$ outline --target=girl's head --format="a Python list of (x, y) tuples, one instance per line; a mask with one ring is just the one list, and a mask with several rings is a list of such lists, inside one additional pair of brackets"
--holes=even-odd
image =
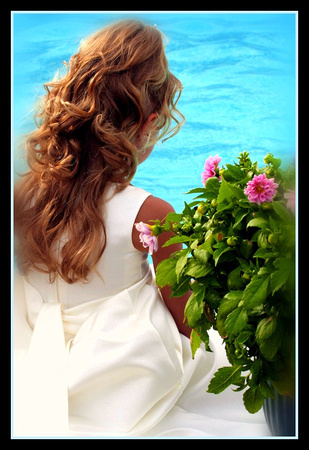
[[(105, 230), (101, 207), (105, 190), (111, 183), (116, 183), (117, 189), (121, 190), (130, 183), (135, 173), (138, 163), (145, 159), (145, 154), (160, 139), (170, 137), (178, 132), (184, 117), (175, 107), (182, 88), (181, 84), (168, 68), (162, 35), (157, 28), (136, 21), (126, 20), (108, 26), (83, 41), (78, 52), (68, 61), (66, 74), (45, 85), (47, 92), (38, 115), (38, 127), (27, 139), (28, 162), (30, 169), (18, 185), (16, 191), (16, 228), (19, 241), (19, 257), (22, 266), (26, 268), (33, 266), (50, 273), (59, 274), (70, 283), (84, 278), (99, 259), (105, 247)], [(63, 247), (60, 260), (54, 257), (53, 244), (65, 232), (69, 239)]]
[[(83, 42), (77, 54), (72, 57), (69, 63), (67, 74), (62, 78), (46, 84), (47, 96), (40, 117), (40, 127), (29, 142), (30, 157), (28, 162), (35, 168), (38, 161), (41, 171), (46, 161), (42, 174), (44, 181), (50, 174), (56, 176), (59, 171), (61, 177), (66, 169), (68, 177), (74, 177), (85, 164), (92, 166), (104, 171), (109, 181), (121, 183), (130, 181), (135, 173), (139, 151), (143, 152), (146, 146), (154, 143), (165, 136), (169, 137), (179, 131), (180, 123), (177, 117), (184, 119), (175, 106), (182, 89), (181, 84), (169, 70), (161, 34), (157, 28), (134, 21), (123, 21), (106, 27), (91, 36)], [(174, 119), (176, 125), (171, 131), (171, 124)], [(155, 140), (150, 139), (153, 135), (157, 135)], [(150, 133), (155, 130), (159, 133)]]

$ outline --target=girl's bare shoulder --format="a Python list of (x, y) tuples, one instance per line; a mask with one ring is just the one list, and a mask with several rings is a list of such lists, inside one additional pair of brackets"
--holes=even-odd
[(154, 220), (156, 219), (163, 220), (169, 212), (174, 212), (174, 209), (172, 205), (166, 201), (158, 197), (150, 196), (149, 195), (141, 207), (137, 216), (137, 218), (140, 218), (140, 221), (146, 222), (150, 220)]
[[(149, 196), (142, 205), (136, 217), (135, 223), (141, 222), (148, 223), (153, 220), (157, 219), (161, 221), (166, 217), (168, 213), (175, 211), (172, 205), (166, 201), (158, 197)], [(141, 251), (145, 251), (145, 249), (140, 242), (139, 233), (134, 226), (133, 228), (132, 235), (132, 240), (135, 248)], [(160, 236), (160, 242), (164, 238)], [(165, 237), (168, 238), (168, 232)]]

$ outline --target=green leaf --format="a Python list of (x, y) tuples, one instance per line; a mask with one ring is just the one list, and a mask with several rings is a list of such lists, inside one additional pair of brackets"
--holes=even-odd
[(234, 303), (236, 306), (241, 299), (242, 295), (243, 292), (240, 290), (235, 290), (229, 292), (224, 296), (223, 301), (220, 306), (224, 303), (228, 303), (229, 304)]
[(221, 302), (221, 297), (217, 292), (216, 290), (207, 287), (205, 297), (206, 302), (213, 308), (218, 308)]
[(233, 198), (240, 199), (247, 198), (242, 189), (237, 186), (227, 182), (224, 178), (224, 177), (225, 176), (221, 177), (221, 184), (218, 197), (218, 203), (224, 202), (225, 201), (230, 202)]
[(174, 236), (167, 241), (166, 241), (162, 247), (166, 247), (172, 245), (172, 244), (183, 243), (187, 242), (192, 241), (195, 239), (188, 236), (182, 236), (176, 235), (178, 236)]
[(205, 276), (213, 270), (213, 266), (210, 264), (203, 264), (194, 258), (190, 258), (188, 262), (187, 267), (184, 272), (185, 274), (195, 278), (200, 278)]
[(177, 282), (172, 285), (171, 294), (170, 296), (173, 297), (179, 297), (183, 295), (189, 291), (190, 290), (191, 278), (190, 276), (184, 276), (177, 280)]
[(217, 211), (214, 216), (214, 218), (216, 218), (221, 215), (221, 212), (225, 210), (229, 210), (234, 209), (235, 204), (234, 206), (233, 200), (228, 202), (225, 198), (223, 201), (219, 203), (217, 207)]
[(238, 166), (233, 165), (229, 164), (225, 164), (225, 165), (227, 169), (227, 175), (225, 171), (224, 176), (228, 175), (228, 176), (233, 178), (235, 181), (239, 181), (243, 179), (244, 178), (244, 174), (240, 167)]
[(221, 177), (221, 184), (219, 192), (218, 199), (217, 199), (219, 203), (222, 203), (226, 201), (229, 202), (232, 198), (232, 192), (230, 188), (229, 187), (230, 185), (225, 181), (224, 177)]
[(215, 373), (213, 378), (212, 378), (208, 387), (207, 392), (217, 394), (221, 393), (223, 391), (232, 384), (236, 384), (240, 382), (241, 378), (241, 366), (231, 367), (222, 367)]
[(210, 256), (210, 254), (207, 250), (198, 248), (199, 249), (194, 250), (194, 257), (201, 263), (206, 265)]
[(241, 258), (236, 258), (240, 265), (241, 269), (245, 272), (249, 270), (250, 270), (250, 266), (247, 261)]
[(294, 265), (291, 260), (290, 258), (278, 258), (278, 259), (274, 261), (274, 265), (278, 270), (272, 273), (271, 276), (271, 280), (270, 287), (271, 285), (272, 294), (273, 294), (283, 286), (288, 280), (292, 274), (294, 270)]
[(233, 226), (233, 228), (236, 228), (244, 218), (248, 215), (248, 211), (247, 211), (243, 209), (239, 209), (236, 213), (235, 218), (235, 222)]
[(273, 201), (272, 203), (273, 207), (274, 210), (281, 219), (285, 222), (290, 222), (292, 217), (291, 213), (288, 211), (286, 207), (284, 202), (277, 201)]
[(202, 195), (199, 196), (198, 197), (197, 195), (196, 200), (194, 200), (187, 205), (191, 208), (192, 208), (199, 204), (200, 203), (200, 199), (198, 198), (204, 198), (204, 196)]
[(252, 329), (248, 330), (246, 330), (239, 333), (239, 334), (235, 340), (236, 343), (242, 344), (246, 342), (252, 335)]
[(242, 271), (243, 269), (241, 265), (237, 267), (228, 274), (227, 284), (229, 289), (232, 290), (239, 290), (243, 288), (245, 284), (243, 279), (241, 276)]
[(264, 228), (268, 226), (268, 222), (265, 218), (261, 217), (256, 217), (258, 218), (254, 218), (248, 222), (247, 227), (247, 228), (250, 227)]
[(269, 216), (269, 224), (270, 228), (274, 233), (275, 231), (275, 233), (280, 231), (280, 225), (277, 221), (272, 218), (272, 216)]
[(272, 385), (263, 379), (260, 380), (260, 385), (259, 387), (260, 391), (265, 398), (272, 398), (274, 401), (276, 398)]
[(263, 319), (258, 323), (256, 331), (256, 337), (258, 342), (261, 342), (266, 339), (269, 339), (275, 331), (277, 326), (277, 320), (276, 316), (271, 316)]
[(176, 223), (180, 222), (182, 218), (182, 214), (179, 214), (175, 212), (169, 212), (165, 218), (165, 224), (164, 228), (165, 230), (170, 229), (170, 225), (169, 222), (173, 223), (177, 222)]
[(242, 239), (240, 243), (239, 250), (240, 253), (243, 258), (248, 259), (251, 255), (254, 248), (253, 243), (247, 239)]
[(205, 283), (197, 281), (194, 281), (191, 285), (191, 290), (195, 293), (204, 297), (205, 295), (206, 286)]
[(195, 188), (191, 190), (186, 193), (186, 195), (189, 194), (201, 193), (205, 194), (205, 188)]
[(204, 244), (203, 244), (199, 247), (205, 249), (211, 254), (213, 254), (212, 243), (215, 242), (214, 237), (213, 239), (213, 234), (212, 230), (208, 230), (206, 233), (205, 237), (205, 241)]
[(195, 210), (190, 208), (190, 206), (185, 202), (184, 201), (185, 207), (182, 213), (183, 216), (185, 216), (187, 215), (188, 216), (192, 219), (195, 213)]
[(176, 258), (172, 257), (169, 258), (160, 262), (157, 267), (156, 272), (156, 282), (157, 286), (162, 287), (168, 285), (170, 286), (177, 282), (176, 271), (175, 271), (177, 260)]
[(218, 309), (216, 325), (220, 336), (226, 336), (227, 334), (225, 327), (225, 321), (227, 317), (238, 305), (243, 293), (244, 292), (240, 290), (238, 291), (231, 291), (227, 294), (224, 297)]
[(254, 253), (253, 257), (256, 258), (267, 259), (272, 258), (274, 257), (274, 253), (271, 249), (267, 248), (260, 248)]
[(220, 185), (219, 179), (216, 177), (210, 177), (212, 178), (208, 178), (205, 185), (205, 195), (208, 200), (216, 199), (218, 196)]
[(243, 307), (238, 307), (240, 308), (237, 308), (228, 315), (226, 320), (225, 321), (225, 328), (229, 336), (239, 334), (246, 326), (248, 321), (248, 317), (247, 313), (244, 309)]
[(197, 325), (196, 324), (195, 330), (199, 336), (201, 340), (204, 344), (205, 346), (205, 350), (209, 352), (213, 352), (210, 346), (209, 345), (210, 338), (209, 337), (208, 331), (211, 327), (211, 324), (206, 320), (204, 315), (201, 317), (202, 321), (201, 319)]
[(263, 405), (265, 397), (263, 395), (258, 387), (253, 387), (255, 388), (250, 388), (244, 393), (243, 398), (244, 405), (248, 412), (252, 414), (254, 414), (260, 410)]
[(251, 374), (251, 378), (249, 378), (248, 383), (250, 387), (255, 387), (259, 386), (261, 377), (262, 369), (262, 367), (260, 361), (261, 360), (255, 359), (251, 365), (250, 370)]
[(178, 259), (177, 261), (175, 270), (176, 272), (177, 281), (179, 281), (179, 278), (187, 262), (189, 254), (190, 254), (191, 250), (191, 248), (181, 250), (178, 254)]
[(215, 262), (215, 265), (216, 267), (220, 258), (223, 254), (232, 250), (234, 249), (230, 246), (224, 244), (214, 251), (213, 257)]
[(252, 277), (250, 283), (246, 287), (243, 293), (242, 299), (244, 303), (244, 307), (247, 309), (252, 309), (262, 304), (265, 300), (267, 298), (269, 282), (270, 282), (270, 275), (265, 276), (261, 277), (257, 275)]
[[(259, 330), (259, 334), (256, 336), (258, 345), (263, 356), (269, 361), (273, 361), (276, 355), (281, 344), (282, 336), (282, 328), (278, 322), (274, 330), (270, 329), (269, 331), (271, 333), (268, 338), (264, 337), (267, 335), (265, 331), (264, 336), (261, 330)], [(269, 323), (269, 328), (271, 328), (273, 324)]]
[(204, 302), (203, 302), (205, 291), (205, 287), (201, 287), (200, 289), (195, 292), (193, 292), (191, 296), (189, 298), (186, 304), (184, 312), (184, 315), (187, 320), (188, 324), (192, 329), (198, 321), (202, 315), (204, 310)]
[[(200, 240), (196, 239), (190, 244), (190, 249), (193, 250), (197, 249), (199, 241)], [(196, 235), (192, 235), (192, 237), (194, 236)]]
[(192, 329), (190, 337), (190, 343), (191, 349), (192, 359), (194, 359), (196, 351), (199, 349), (202, 341), (199, 334), (193, 329)]

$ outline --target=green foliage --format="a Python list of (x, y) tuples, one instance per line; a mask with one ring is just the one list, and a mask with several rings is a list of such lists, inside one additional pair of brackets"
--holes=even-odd
[(218, 370), (215, 374), (214, 378), (212, 379), (210, 383), (207, 391), (211, 393), (218, 394), (220, 393), (232, 384), (236, 384), (241, 382), (241, 365), (234, 367), (223, 367)]
[[(217, 394), (234, 384), (237, 391), (244, 390), (243, 400), (245, 408), (251, 413), (257, 412), (262, 406), (265, 398), (274, 396), (274, 388), (280, 393), (292, 393), (294, 380), (294, 355), (293, 351), (295, 312), (295, 216), (286, 206), (284, 192), (292, 186), (293, 174), (290, 168), (287, 174), (280, 170), (280, 160), (269, 154), (264, 159), (266, 166), (261, 169), (251, 161), (247, 152), (242, 152), (238, 158), (239, 163), (227, 164), (220, 172), (220, 179), (216, 176), (207, 179), (204, 187), (192, 189), (188, 194), (197, 195), (190, 204), (186, 203), (182, 214), (170, 213), (160, 226), (163, 231), (172, 230), (175, 234), (164, 246), (180, 242), (186, 247), (158, 265), (156, 277), (158, 287), (169, 285), (172, 289), (172, 296), (176, 297), (191, 291), (185, 310), (185, 319), (191, 328), (191, 347), (192, 357), (203, 342), (206, 350), (210, 351), (208, 332), (210, 328), (216, 329), (224, 341), (227, 358), (232, 366), (220, 368), (215, 374), (209, 385), (208, 391)], [(270, 174), (279, 185), (276, 197), (269, 203), (251, 203), (244, 192), (248, 182), (261, 173)]]

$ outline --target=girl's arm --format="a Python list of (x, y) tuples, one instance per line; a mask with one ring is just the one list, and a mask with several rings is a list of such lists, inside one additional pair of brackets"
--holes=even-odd
[[(178, 328), (179, 332), (183, 334), (189, 338), (191, 331), (190, 327), (183, 323), (184, 317), (184, 309), (190, 294), (189, 292), (181, 297), (174, 298), (170, 298), (171, 290), (169, 286), (166, 286), (160, 289), (162, 297), (165, 303), (172, 315)], [(136, 218), (136, 223), (142, 222), (147, 223), (152, 220), (158, 219), (163, 220), (167, 214), (174, 211), (173, 207), (162, 199), (150, 196), (144, 202)], [(163, 260), (169, 257), (173, 253), (182, 249), (182, 244), (174, 244), (164, 248), (163, 245), (170, 237), (174, 236), (173, 232), (168, 231), (158, 236), (159, 249), (153, 253), (152, 257), (155, 270), (158, 264)], [(136, 249), (143, 252), (147, 252), (148, 248), (144, 248), (139, 238), (139, 233), (133, 226), (132, 238), (133, 244)]]

